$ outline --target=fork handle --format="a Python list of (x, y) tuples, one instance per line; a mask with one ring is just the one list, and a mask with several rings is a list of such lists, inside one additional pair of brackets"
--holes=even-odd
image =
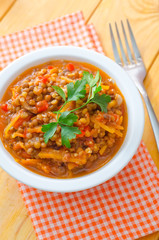
[(146, 90), (142, 84), (141, 88), (143, 89), (139, 89), (144, 99), (147, 109), (148, 113), (151, 123), (154, 134), (155, 137), (158, 150), (159, 152), (159, 123), (156, 116), (150, 101), (148, 96)]

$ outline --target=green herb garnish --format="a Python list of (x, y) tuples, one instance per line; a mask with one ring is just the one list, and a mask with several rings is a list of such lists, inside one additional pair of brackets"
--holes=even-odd
[[(61, 88), (57, 86), (52, 86), (57, 93), (63, 98), (64, 102), (64, 103), (60, 109), (56, 112), (53, 112), (57, 114), (57, 118), (56, 122), (53, 122), (42, 126), (42, 130), (45, 134), (44, 135), (44, 140), (46, 144), (50, 138), (52, 138), (56, 131), (58, 124), (61, 128), (61, 135), (62, 145), (68, 147), (66, 148), (71, 148), (70, 141), (68, 140), (74, 139), (76, 138), (76, 134), (81, 134), (81, 132), (79, 128), (78, 127), (74, 127), (73, 124), (77, 121), (78, 117), (72, 112), (74, 112), (82, 108), (88, 104), (92, 102), (93, 102), (100, 106), (102, 112), (107, 112), (107, 104), (111, 101), (111, 97), (108, 95), (104, 94), (100, 95), (99, 93), (102, 89), (101, 84), (101, 77), (99, 73), (99, 71), (98, 70), (94, 79), (93, 75), (86, 71), (83, 71), (83, 76), (81, 80), (77, 80), (75, 83), (71, 82), (72, 83), (67, 84), (67, 98), (62, 88)], [(63, 108), (68, 102), (80, 100), (86, 96), (86, 84), (88, 84), (90, 88), (87, 101), (81, 106), (77, 108), (70, 111), (60, 112)]]
[(76, 138), (76, 134), (81, 134), (81, 132), (78, 127), (74, 127), (66, 126), (60, 124), (61, 128), (61, 135), (62, 143), (63, 147), (64, 145), (68, 148), (72, 147), (71, 146), (69, 140)]
[(53, 122), (45, 125), (42, 125), (42, 130), (41, 128), (42, 132), (45, 132), (44, 136), (44, 140), (46, 144), (50, 138), (53, 138), (51, 137), (55, 134), (57, 127), (58, 122), (57, 124), (57, 122)]

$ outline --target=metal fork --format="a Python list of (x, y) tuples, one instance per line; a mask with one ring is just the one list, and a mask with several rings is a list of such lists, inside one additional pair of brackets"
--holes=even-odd
[(119, 43), (120, 48), (122, 57), (122, 62), (119, 55), (116, 44), (112, 29), (111, 24), (109, 24), (112, 44), (115, 60), (118, 64), (124, 68), (124, 69), (130, 76), (134, 82), (136, 86), (142, 95), (144, 99), (147, 109), (151, 123), (154, 134), (156, 141), (158, 150), (159, 152), (159, 123), (156, 116), (148, 96), (145, 88), (143, 84), (143, 80), (145, 79), (146, 74), (146, 70), (142, 59), (135, 40), (129, 21), (127, 19), (127, 23), (131, 41), (133, 50), (134, 52), (134, 58), (131, 52), (127, 37), (124, 26), (122, 21), (121, 20), (121, 25), (125, 41), (125, 43), (127, 51), (127, 55), (125, 54), (121, 40), (117, 24), (115, 22), (115, 26)]

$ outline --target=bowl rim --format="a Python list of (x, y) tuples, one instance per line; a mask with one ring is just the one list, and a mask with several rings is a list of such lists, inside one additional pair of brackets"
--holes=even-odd
[(56, 179), (43, 176), (36, 174), (17, 163), (14, 159), (4, 147), (1, 140), (0, 145), (1, 158), (0, 165), (6, 172), (19, 181), (27, 185), (41, 190), (53, 192), (72, 192), (84, 190), (98, 185), (108, 180), (114, 176), (126, 166), (135, 153), (140, 143), (142, 137), (144, 126), (144, 109), (140, 94), (133, 82), (125, 71), (111, 59), (94, 51), (83, 48), (71, 46), (56, 46), (54, 47), (48, 47), (39, 49), (31, 52), (15, 60), (0, 72), (0, 78), (3, 79), (0, 83), (0, 98), (1, 98), (9, 84), (21, 73), (29, 68), (51, 60), (63, 59), (82, 62), (87, 62), (98, 67), (104, 71), (115, 80), (118, 86), (125, 98), (129, 98), (129, 101), (126, 101), (128, 114), (128, 126), (126, 135), (121, 147), (112, 159), (102, 167), (93, 172), (83, 176), (69, 179)]

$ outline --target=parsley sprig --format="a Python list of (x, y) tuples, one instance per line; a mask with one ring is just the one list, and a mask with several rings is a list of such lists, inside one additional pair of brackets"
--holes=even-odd
[[(86, 71), (83, 71), (83, 76), (81, 80), (77, 80), (75, 83), (71, 82), (72, 83), (67, 84), (67, 98), (62, 88), (61, 88), (57, 86), (52, 86), (57, 93), (63, 98), (64, 102), (64, 103), (60, 109), (56, 112), (55, 113), (57, 114), (56, 118), (56, 122), (52, 122), (48, 124), (42, 126), (42, 132), (44, 132), (44, 140), (46, 144), (54, 135), (57, 129), (58, 124), (61, 128), (61, 135), (62, 145), (67, 147), (68, 148), (72, 147), (71, 146), (69, 140), (74, 139), (76, 138), (76, 134), (81, 134), (81, 132), (79, 128), (78, 127), (74, 127), (73, 124), (77, 121), (78, 117), (72, 112), (74, 112), (82, 108), (88, 104), (92, 102), (93, 102), (100, 106), (102, 112), (107, 112), (107, 104), (111, 101), (111, 97), (108, 95), (104, 94), (100, 95), (99, 93), (102, 89), (101, 84), (101, 77), (98, 71), (95, 77), (93, 77), (93, 75)], [(68, 102), (80, 100), (86, 96), (86, 84), (90, 85), (89, 86), (89, 92), (87, 101), (81, 106), (72, 110), (68, 111), (61, 112), (64, 107)]]

